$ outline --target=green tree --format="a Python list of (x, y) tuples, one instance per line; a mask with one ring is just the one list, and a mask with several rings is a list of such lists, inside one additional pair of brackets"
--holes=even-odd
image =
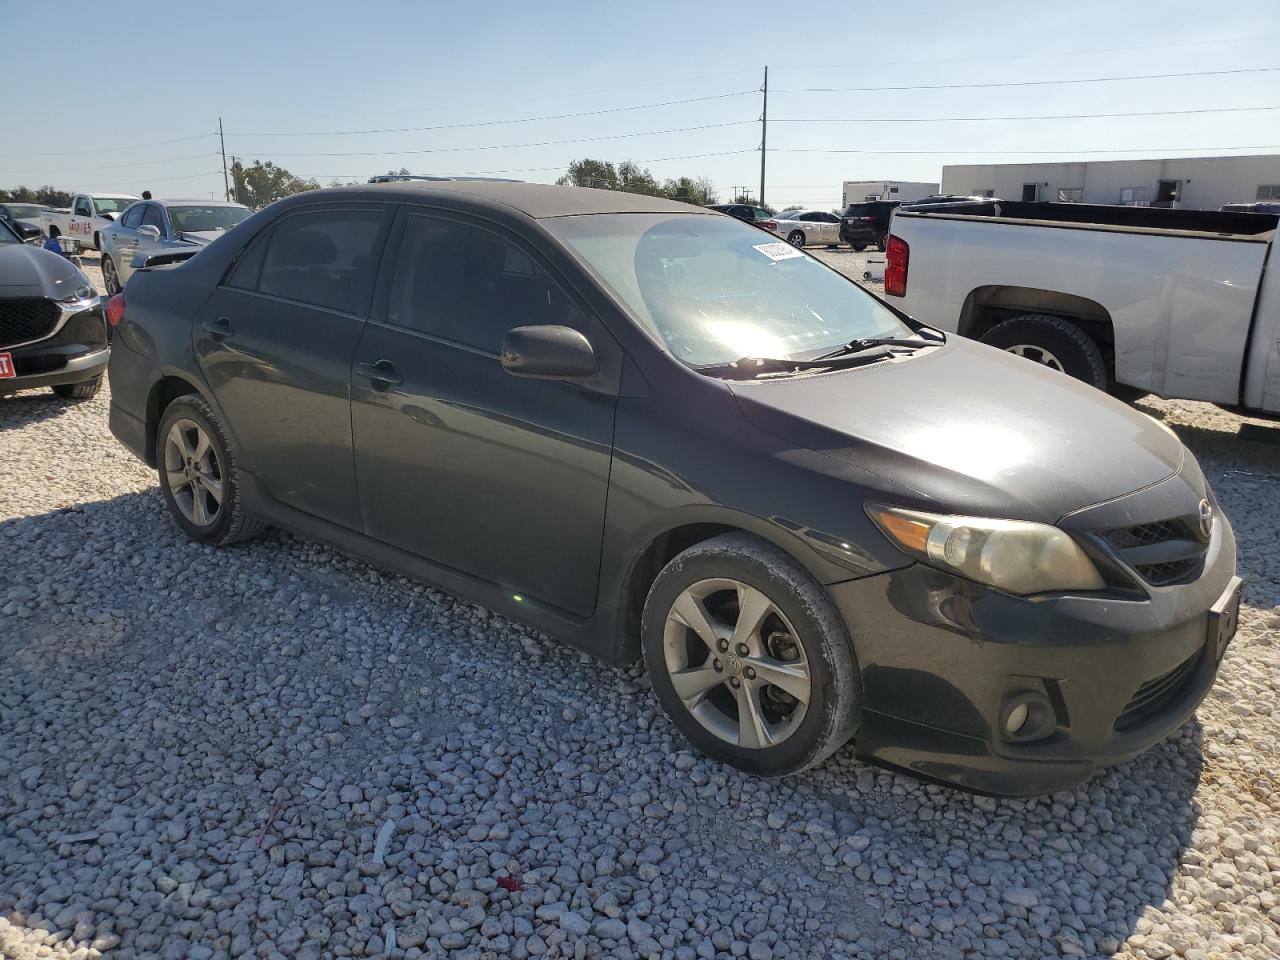
[(18, 203), (38, 203), (56, 207), (62, 207), (69, 206), (71, 201), (71, 193), (46, 185), (34, 189), (24, 186), (19, 186), (7, 189), (0, 189), (0, 202), (7, 201)]
[(556, 181), (558, 185), (599, 188), (604, 189), (619, 189), (618, 172), (611, 162), (591, 159), (575, 160), (569, 164), (567, 173)]
[(255, 160), (251, 166), (246, 167), (237, 159), (231, 166), (233, 198), (253, 208), (258, 209), (286, 196), (305, 191), (319, 188), (320, 184), (314, 179), (295, 176), (287, 170), (272, 163)]

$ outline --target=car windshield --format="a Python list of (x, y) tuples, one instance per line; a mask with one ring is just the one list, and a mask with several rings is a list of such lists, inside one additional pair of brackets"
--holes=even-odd
[(5, 205), (11, 218), (18, 220), (34, 220), (38, 221), (42, 210), (47, 209), (39, 205), (33, 204), (18, 204), (10, 203)]
[(191, 205), (175, 206), (171, 205), (167, 208), (174, 230), (178, 232), (202, 232), (227, 231), (250, 216), (252, 212), (244, 207), (216, 205)]
[(549, 231), (566, 244), (650, 332), (678, 358), (695, 366), (729, 363), (748, 356), (798, 360), (814, 358), (861, 337), (909, 337), (912, 332), (891, 311), (851, 281), (786, 242), (770, 240), (756, 228), (725, 218), (696, 215), (627, 214), (571, 216), (542, 221)]
[(93, 202), (98, 214), (113, 213), (118, 213), (122, 211), (130, 205), (135, 202), (136, 198), (128, 197), (94, 197)]

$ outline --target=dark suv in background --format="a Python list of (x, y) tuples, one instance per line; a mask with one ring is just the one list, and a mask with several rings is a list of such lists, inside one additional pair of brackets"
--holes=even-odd
[(871, 245), (875, 245), (879, 250), (884, 251), (892, 212), (900, 205), (898, 201), (875, 200), (849, 204), (841, 216), (840, 239), (850, 244), (855, 251), (860, 251)]
[(728, 214), (736, 218), (770, 231), (776, 231), (777, 225), (775, 218), (767, 210), (750, 204), (734, 204), (716, 204), (708, 205), (709, 209)]

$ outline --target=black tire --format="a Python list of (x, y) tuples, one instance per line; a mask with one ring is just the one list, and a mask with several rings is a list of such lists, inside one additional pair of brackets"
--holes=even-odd
[[(223, 546), (250, 539), (261, 533), (266, 524), (245, 512), (242, 502), (237, 461), (224, 429), (210, 404), (200, 394), (185, 394), (173, 400), (161, 415), (156, 436), (156, 459), (160, 488), (173, 519), (188, 537), (200, 543)], [(183, 420), (192, 422), (208, 435), (223, 487), (223, 498), (217, 514), (209, 525), (198, 525), (184, 515), (171, 488), (165, 458), (166, 438), (174, 424)]]
[(879, 252), (887, 252), (887, 244), (888, 232), (884, 231), (879, 234), (876, 241), (876, 246)]
[(797, 247), (803, 247), (806, 241), (804, 233), (799, 230), (792, 230), (786, 238), (788, 242)]
[(96, 232), (93, 235), (93, 241), (94, 247), (96, 251), (100, 252), (102, 251), (102, 247), (100, 239), (100, 234)]
[(95, 397), (100, 390), (104, 377), (100, 374), (89, 380), (68, 384), (60, 384), (52, 387), (53, 392), (61, 398), (75, 400), (87, 400)]
[[(1109, 384), (1107, 365), (1099, 345), (1078, 325), (1064, 317), (1042, 314), (1027, 314), (1011, 318), (996, 325), (979, 338), (982, 342), (1013, 353), (1022, 348), (1031, 348), (1054, 361), (1046, 364), (1105, 392)], [(1034, 360), (1039, 358), (1029, 350), (1025, 355)]]
[[(666, 715), (695, 748), (712, 758), (756, 775), (779, 776), (797, 772), (820, 763), (852, 738), (859, 722), (862, 697), (856, 659), (846, 626), (823, 590), (794, 560), (777, 547), (748, 534), (732, 532), (700, 543), (677, 555), (658, 575), (647, 596), (642, 619), (642, 645), (652, 687)], [(686, 590), (705, 581), (726, 577), (764, 594), (785, 620), (772, 620), (773, 612), (761, 620), (760, 634), (768, 623), (795, 629), (783, 634), (789, 643), (799, 643), (809, 676), (809, 701), (790, 733), (772, 746), (748, 747), (727, 741), (704, 725), (676, 693), (666, 654), (682, 642), (703, 650), (691, 631), (669, 643), (668, 618), (676, 601), (684, 596)], [(703, 702), (722, 695), (735, 696), (724, 682), (702, 695)], [(765, 696), (775, 697), (777, 688), (759, 686), (755, 702), (761, 705)], [(760, 661), (744, 656), (741, 660), (732, 658), (737, 671)], [(711, 654), (705, 654), (704, 668), (712, 662)], [(678, 621), (674, 635), (685, 629)]]
[(103, 274), (104, 283), (108, 297), (120, 293), (122, 289), (114, 263), (109, 256), (104, 253), (101, 256), (100, 268)]
[(861, 252), (865, 251), (867, 247), (866, 243), (858, 242), (860, 243), (851, 243), (852, 249), (856, 252)]
[(50, 226), (48, 234), (49, 238), (57, 238), (61, 235), (59, 229), (55, 226)]

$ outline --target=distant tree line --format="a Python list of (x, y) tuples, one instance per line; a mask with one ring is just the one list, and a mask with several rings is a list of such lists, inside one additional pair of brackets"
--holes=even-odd
[(40, 204), (53, 207), (66, 207), (70, 205), (72, 197), (71, 193), (46, 185), (34, 189), (24, 186), (20, 186), (7, 189), (0, 189), (0, 202), (29, 203)]
[(694, 178), (686, 176), (658, 181), (648, 169), (626, 159), (616, 164), (610, 161), (583, 158), (570, 163), (566, 174), (557, 180), (557, 184), (617, 190), (667, 198), (697, 204), (718, 203), (718, 192), (712, 180), (705, 176)]

